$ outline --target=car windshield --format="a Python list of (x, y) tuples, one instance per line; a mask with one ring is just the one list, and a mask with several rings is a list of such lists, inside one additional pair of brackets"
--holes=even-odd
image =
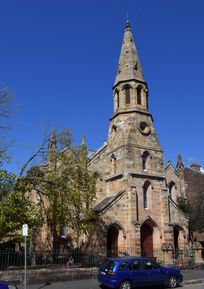
[(106, 261), (105, 259), (101, 265), (100, 264), (100, 269), (106, 269), (112, 271), (113, 270), (115, 266), (115, 262), (111, 260), (106, 259)]

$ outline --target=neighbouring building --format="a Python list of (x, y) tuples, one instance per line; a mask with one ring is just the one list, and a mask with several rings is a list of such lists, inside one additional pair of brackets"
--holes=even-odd
[[(193, 163), (190, 167), (186, 167), (184, 170), (184, 174), (186, 189), (186, 195), (191, 207), (190, 217), (191, 217), (190, 223), (192, 224), (191, 237), (192, 238), (194, 242), (200, 242), (200, 243), (203, 249), (204, 247), (204, 174), (202, 170), (200, 165), (196, 163)], [(204, 250), (203, 252), (203, 257), (204, 255)]]
[(164, 153), (161, 147), (154, 127), (153, 118), (149, 110), (148, 102), (149, 92), (142, 70), (129, 21), (127, 22), (125, 29), (116, 77), (113, 88), (113, 97), (114, 109), (110, 122), (107, 141), (94, 153), (89, 158), (89, 167), (99, 173), (98, 189), (94, 208), (101, 218), (96, 234), (93, 238), (93, 242), (97, 247), (106, 252), (108, 256), (115, 256), (124, 251), (137, 255), (150, 256), (159, 256), (161, 250), (186, 247), (188, 242), (188, 219), (178, 206), (177, 197), (185, 198), (184, 168), (180, 154), (175, 169), (170, 161), (165, 167), (164, 162)]

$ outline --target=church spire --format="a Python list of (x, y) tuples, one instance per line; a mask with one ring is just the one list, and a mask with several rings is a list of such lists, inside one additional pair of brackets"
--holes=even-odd
[(117, 74), (115, 80), (113, 89), (114, 103), (114, 115), (121, 113), (133, 111), (133, 110), (148, 111), (148, 89), (147, 84), (144, 79), (139, 59), (129, 21), (127, 19), (122, 46), (119, 61)]
[(135, 44), (131, 30), (129, 20), (127, 20), (124, 35), (121, 51), (119, 60), (118, 69), (115, 81), (114, 86), (118, 84), (119, 82), (124, 81), (133, 80), (138, 80), (144, 82), (144, 79), (139, 59)]
[(81, 142), (81, 146), (86, 146), (86, 140), (85, 136), (82, 136)]
[(179, 152), (177, 159), (177, 163), (176, 167), (178, 172), (180, 176), (183, 174), (184, 166), (182, 161), (182, 157), (180, 153)]

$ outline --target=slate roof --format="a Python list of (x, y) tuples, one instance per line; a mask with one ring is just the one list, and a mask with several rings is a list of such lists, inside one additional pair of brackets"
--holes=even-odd
[(112, 205), (117, 199), (122, 196), (125, 191), (126, 190), (122, 190), (115, 194), (116, 195), (110, 196), (105, 198), (101, 201), (93, 208), (96, 213), (101, 213), (106, 209)]

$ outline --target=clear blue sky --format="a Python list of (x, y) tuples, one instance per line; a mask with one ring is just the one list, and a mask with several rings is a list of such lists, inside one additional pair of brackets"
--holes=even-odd
[(199, 0), (21, 0), (0, 0), (0, 33), (1, 37), (0, 60), (0, 87), (5, 85), (11, 88), (14, 94), (16, 107), (16, 115), (11, 119), (12, 129), (6, 134), (7, 139), (15, 139), (15, 143), (10, 150), (12, 161), (7, 168), (17, 172), (19, 163), (23, 163), (39, 145), (43, 137), (43, 132), (48, 128), (68, 128), (72, 131), (76, 143), (80, 142), (81, 136), (85, 134), (89, 148), (96, 149), (106, 140), (110, 118), (112, 114), (112, 89), (122, 41), (127, 11), (131, 25), (144, 74), (149, 87), (149, 107), (154, 119), (156, 130), (162, 147), (165, 153), (165, 161), (171, 159), (175, 165), (178, 152), (181, 152), (186, 166), (191, 161), (200, 162), (204, 167), (204, 139), (203, 135), (204, 83), (204, 1)]

